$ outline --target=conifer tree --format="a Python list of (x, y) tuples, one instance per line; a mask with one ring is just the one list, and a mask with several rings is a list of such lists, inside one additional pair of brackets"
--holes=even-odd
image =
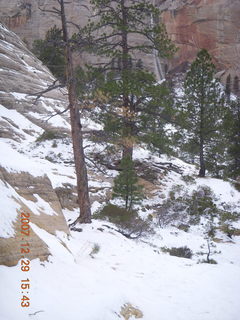
[(240, 91), (239, 86), (239, 77), (237, 76), (234, 77), (233, 86), (233, 93), (237, 95), (239, 95)]
[[(158, 21), (160, 16), (160, 11), (148, 1), (144, 0), (137, 1), (135, 0), (90, 0), (94, 14), (88, 25), (81, 30), (75, 37), (75, 41), (82, 41), (83, 38), (88, 39), (86, 49), (98, 56), (102, 59), (98, 66), (99, 70), (105, 73), (105, 80), (98, 89), (108, 98), (108, 102), (105, 106), (105, 123), (109, 129), (115, 127), (114, 133), (117, 135), (123, 151), (122, 158), (127, 157), (132, 158), (133, 146), (139, 129), (139, 116), (147, 110), (146, 106), (153, 96), (159, 101), (163, 95), (163, 90), (160, 85), (156, 86), (156, 77), (144, 67), (141, 57), (144, 54), (151, 54), (156, 51), (161, 58), (168, 58), (172, 56), (176, 49), (168, 36), (164, 25)], [(163, 108), (163, 104), (161, 101), (157, 108)]]
[(138, 179), (134, 169), (134, 164), (130, 157), (124, 157), (121, 162), (120, 167), (121, 171), (118, 176), (114, 179), (113, 198), (120, 198), (124, 200), (125, 204), (125, 209), (129, 211), (132, 209), (133, 205), (143, 198), (142, 189), (142, 188), (138, 183)]
[[(65, 85), (67, 87), (68, 105), (64, 111), (51, 115), (54, 116), (60, 114), (69, 110), (73, 151), (74, 161), (76, 173), (78, 201), (80, 212), (79, 216), (77, 218), (70, 226), (74, 227), (75, 223), (91, 223), (91, 205), (89, 196), (88, 177), (86, 165), (85, 156), (83, 145), (83, 136), (80, 111), (79, 108), (79, 103), (77, 91), (77, 82), (73, 54), (74, 47), (73, 46), (73, 40), (69, 33), (69, 22), (67, 18), (66, 7), (69, 2), (62, 0), (56, 0), (56, 7), (52, 7), (52, 9), (41, 9), (42, 11), (54, 13), (60, 18), (62, 30), (54, 28), (46, 35), (55, 41), (54, 46), (59, 49), (59, 53), (63, 53), (64, 61), (63, 67), (64, 75), (63, 83), (59, 84), (58, 85), (57, 80), (61, 80), (61, 76), (51, 85), (45, 90), (38, 94), (39, 96), (54, 89), (62, 87)], [(58, 37), (54, 38), (52, 34), (58, 34)], [(74, 43), (75, 47), (78, 44)]]
[(240, 98), (239, 98), (234, 101), (231, 101), (228, 114), (227, 115), (225, 123), (225, 130), (227, 134), (228, 142), (228, 151), (230, 163), (228, 168), (229, 172), (232, 177), (236, 178), (240, 177)]
[(209, 54), (204, 48), (198, 52), (196, 60), (192, 64), (189, 71), (187, 73), (184, 85), (184, 104), (182, 108), (182, 113), (184, 125), (187, 132), (186, 141), (187, 144), (192, 146), (191, 149), (198, 153), (200, 167), (199, 174), (200, 177), (204, 177), (206, 170), (206, 154), (211, 151), (211, 146), (215, 145), (216, 139), (215, 139), (220, 133), (223, 115), (225, 111), (223, 96), (218, 80), (214, 79), (215, 67)]
[(64, 75), (65, 67), (65, 63), (64, 52), (63, 39), (62, 30), (56, 27), (56, 25), (48, 30), (46, 34), (45, 39), (35, 40), (33, 43), (33, 53), (48, 67), (55, 77), (63, 82), (65, 79), (65, 73)]
[(226, 79), (226, 82), (225, 93), (228, 100), (230, 99), (231, 91), (231, 84), (232, 86), (231, 79), (231, 74), (229, 74)]

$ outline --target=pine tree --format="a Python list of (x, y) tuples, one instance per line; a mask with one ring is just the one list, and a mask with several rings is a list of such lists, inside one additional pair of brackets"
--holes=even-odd
[(183, 118), (184, 126), (187, 132), (186, 141), (187, 144), (193, 146), (188, 149), (197, 150), (200, 165), (199, 176), (204, 178), (206, 170), (206, 154), (211, 151), (211, 145), (214, 145), (217, 140), (215, 139), (220, 133), (220, 131), (223, 115), (225, 111), (223, 97), (218, 79), (214, 79), (215, 67), (209, 54), (204, 48), (197, 54), (196, 60), (192, 64), (189, 71), (187, 73), (184, 85), (184, 103), (181, 114)]
[(64, 50), (64, 46), (60, 44), (63, 43), (63, 39), (62, 30), (56, 27), (56, 25), (47, 31), (46, 35), (44, 40), (35, 40), (33, 43), (33, 53), (48, 67), (55, 77), (63, 82), (65, 79), (65, 65)]
[[(87, 45), (86, 49), (102, 58), (101, 62), (98, 66), (99, 71), (105, 73), (105, 80), (97, 90), (103, 92), (104, 96), (108, 97), (108, 102), (103, 106), (102, 118), (105, 113), (105, 123), (107, 128), (116, 128), (113, 133), (121, 145), (123, 151), (122, 158), (127, 157), (132, 158), (133, 146), (136, 140), (136, 137), (140, 130), (139, 125), (139, 115), (146, 112), (148, 103), (154, 95), (159, 101), (163, 91), (160, 85), (156, 86), (156, 80), (155, 75), (146, 70), (141, 60), (142, 54), (151, 54), (157, 51), (161, 58), (166, 58), (171, 57), (176, 50), (176, 48), (168, 37), (165, 27), (162, 23), (154, 23), (160, 15), (160, 11), (148, 1), (144, 0), (137, 1), (135, 0), (91, 0), (90, 2), (93, 7), (94, 16), (87, 26), (75, 37), (76, 41), (81, 41), (85, 37)], [(163, 104), (161, 101), (157, 108), (163, 108)], [(114, 122), (114, 126), (110, 124)]]
[(236, 99), (238, 100), (232, 101), (231, 101), (228, 114), (226, 118), (225, 124), (225, 128), (228, 140), (228, 151), (230, 163), (228, 169), (230, 176), (234, 177), (236, 179), (240, 177), (240, 98)]
[(124, 157), (121, 162), (120, 167), (121, 171), (118, 176), (114, 179), (113, 198), (120, 198), (124, 200), (125, 204), (125, 209), (129, 211), (131, 210), (134, 204), (139, 202), (143, 197), (142, 191), (142, 187), (138, 184), (138, 178), (135, 172), (134, 168), (134, 164), (130, 157)]
[(231, 84), (232, 86), (231, 79), (231, 74), (229, 74), (226, 79), (226, 82), (225, 93), (228, 100), (230, 99), (231, 91)]
[[(80, 213), (76, 220), (70, 225), (73, 226), (77, 223), (91, 223), (91, 207), (89, 195), (88, 178), (83, 145), (83, 137), (77, 90), (77, 80), (74, 66), (73, 51), (73, 40), (69, 33), (69, 26), (66, 11), (66, 5), (70, 3), (63, 0), (57, 0), (57, 6), (49, 10), (47, 9), (43, 9), (44, 12), (50, 12), (56, 14), (61, 20), (61, 33), (56, 27), (46, 36), (52, 39), (52, 34), (56, 34), (60, 37), (54, 39), (54, 45), (59, 52), (64, 54), (64, 62), (63, 66), (64, 72), (64, 84), (59, 84), (55, 81), (48, 89), (43, 91), (43, 93), (50, 91), (56, 88), (62, 87), (66, 84), (68, 95), (68, 106), (62, 113), (69, 110), (73, 151), (74, 161), (76, 173), (77, 186), (78, 202), (80, 210)], [(61, 80), (61, 74), (58, 80)]]
[(239, 95), (240, 92), (239, 87), (239, 77), (237, 76), (234, 77), (233, 86), (233, 93), (237, 95)]

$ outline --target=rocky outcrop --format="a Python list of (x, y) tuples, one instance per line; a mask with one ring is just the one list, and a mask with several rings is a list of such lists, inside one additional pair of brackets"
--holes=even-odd
[[(27, 49), (25, 45), (16, 34), (10, 31), (0, 24), (0, 80), (0, 104), (6, 108), (12, 110), (16, 110), (25, 117), (43, 129), (54, 129), (50, 122), (46, 121), (47, 116), (67, 106), (67, 99), (64, 91), (57, 89), (48, 92), (44, 94), (44, 98), (37, 99), (38, 93), (43, 91), (53, 84), (55, 80), (49, 70)], [(65, 125), (59, 130), (67, 131)]]
[[(47, 176), (39, 177), (32, 177), (28, 172), (15, 173), (11, 173), (0, 167), (0, 180), (4, 183), (5, 187), (0, 189), (3, 194), (5, 188), (12, 190), (12, 198), (11, 202), (15, 203), (15, 213), (16, 217), (12, 225), (14, 236), (4, 236), (4, 234), (0, 234), (0, 263), (9, 266), (16, 265), (23, 255), (21, 252), (21, 243), (23, 243), (23, 235), (21, 232), (21, 213), (30, 214), (29, 220), (40, 228), (54, 235), (55, 235), (56, 231), (61, 231), (67, 234), (69, 231), (64, 216), (63, 216), (60, 204), (56, 194), (53, 189), (50, 181)], [(47, 259), (50, 253), (47, 246), (30, 227), (30, 234), (25, 239), (29, 244), (30, 251), (26, 256), (29, 260), (36, 258), (43, 260)], [(2, 226), (3, 229), (0, 233), (9, 232)], [(1, 217), (1, 223), (4, 223), (4, 219)], [(2, 210), (7, 210), (7, 208), (2, 208)]]
[[(38, 168), (39, 164), (29, 159), (28, 155), (22, 156), (21, 145), (26, 142), (26, 147), (30, 144), (35, 142), (37, 137), (46, 129), (69, 132), (67, 119), (61, 118), (53, 122), (45, 121), (48, 115), (65, 108), (67, 104), (67, 100), (64, 91), (54, 90), (36, 102), (37, 92), (44, 90), (55, 80), (47, 68), (37, 59), (31, 53), (17, 35), (10, 31), (0, 24), (0, 128), (1, 148), (2, 154), (0, 158), (0, 200), (2, 206), (0, 216), (0, 263), (9, 266), (16, 265), (23, 256), (21, 249), (23, 236), (21, 232), (21, 212), (30, 214), (30, 222), (45, 232), (55, 235), (59, 231), (68, 234), (69, 230), (62, 212), (61, 205), (50, 180), (43, 170)], [(30, 234), (25, 239), (29, 244), (30, 251), (26, 256), (29, 260), (36, 258), (46, 260), (50, 253), (48, 246), (34, 231), (30, 226)], [(34, 170), (29, 170), (32, 165)]]
[[(20, 35), (22, 39), (24, 39), (27, 44), (31, 46), (33, 40), (43, 38), (48, 30), (55, 25), (60, 26), (60, 19), (55, 15), (45, 11), (57, 6), (57, 2), (54, 0), (34, 0), (36, 1), (26, 0), (23, 1), (19, 0), (11, 0), (7, 1), (3, 0), (5, 1), (1, 1), (1, 6), (0, 21), (7, 25), (8, 28)], [(87, 17), (89, 14), (88, 10), (83, 6), (90, 2), (87, 0), (80, 1), (76, 0), (72, 0), (70, 5), (66, 5), (66, 11), (69, 21), (81, 21), (81, 24), (85, 24), (87, 21)], [(70, 25), (70, 28), (73, 29), (74, 27)]]

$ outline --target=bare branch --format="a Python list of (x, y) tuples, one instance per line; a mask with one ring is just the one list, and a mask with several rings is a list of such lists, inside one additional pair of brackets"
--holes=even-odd
[(102, 169), (91, 159), (85, 155), (85, 158), (93, 164), (95, 168), (99, 170), (101, 173), (106, 174), (106, 171)]
[(57, 85), (55, 84), (59, 81), (56, 79), (53, 83), (44, 90), (42, 90), (42, 91), (30, 94), (27, 95), (30, 96), (37, 96), (34, 102), (35, 105), (36, 103), (45, 93), (49, 92), (58, 88), (64, 88), (65, 86), (65, 84), (57, 84)]
[(45, 120), (48, 121), (55, 116), (60, 115), (66, 112), (70, 109), (70, 106), (68, 106), (68, 107), (63, 110), (64, 111), (59, 111), (54, 114), (53, 114), (47, 119)]

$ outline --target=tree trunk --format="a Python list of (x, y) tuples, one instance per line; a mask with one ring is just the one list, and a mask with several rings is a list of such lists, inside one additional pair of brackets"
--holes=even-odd
[(80, 209), (80, 214), (76, 221), (71, 224), (73, 227), (77, 222), (84, 223), (91, 223), (91, 209), (89, 196), (88, 181), (83, 144), (82, 128), (80, 119), (80, 115), (78, 107), (76, 92), (76, 80), (74, 75), (73, 62), (71, 47), (69, 43), (69, 38), (68, 33), (65, 13), (64, 0), (61, 0), (60, 4), (61, 6), (61, 18), (63, 33), (63, 39), (66, 45), (65, 49), (66, 69), (66, 76), (68, 88), (68, 94), (70, 113), (71, 130), (73, 147), (74, 159), (77, 179), (77, 183), (78, 201)]
[[(129, 69), (128, 52), (128, 38), (126, 29), (122, 29), (122, 41), (121, 45), (122, 49), (122, 70), (123, 92), (123, 127), (124, 125), (123, 132), (123, 146), (122, 159), (129, 157), (130, 160), (132, 160), (133, 152), (133, 138), (131, 118), (132, 118), (132, 111), (130, 107), (128, 92), (129, 75), (128, 73)], [(125, 0), (121, 0), (122, 22), (123, 26), (127, 29), (127, 9), (125, 6)]]
[(203, 145), (200, 145), (200, 164), (199, 177), (205, 177), (205, 170), (206, 172), (205, 165), (204, 154), (203, 149)]
[(201, 115), (200, 122), (200, 148), (199, 152), (200, 160), (200, 164), (199, 177), (205, 177), (205, 171), (206, 171), (205, 167), (204, 150), (204, 146), (203, 129), (203, 125), (204, 127), (203, 120), (204, 122), (203, 118), (204, 112), (203, 106), (201, 106), (201, 110), (200, 111)]

